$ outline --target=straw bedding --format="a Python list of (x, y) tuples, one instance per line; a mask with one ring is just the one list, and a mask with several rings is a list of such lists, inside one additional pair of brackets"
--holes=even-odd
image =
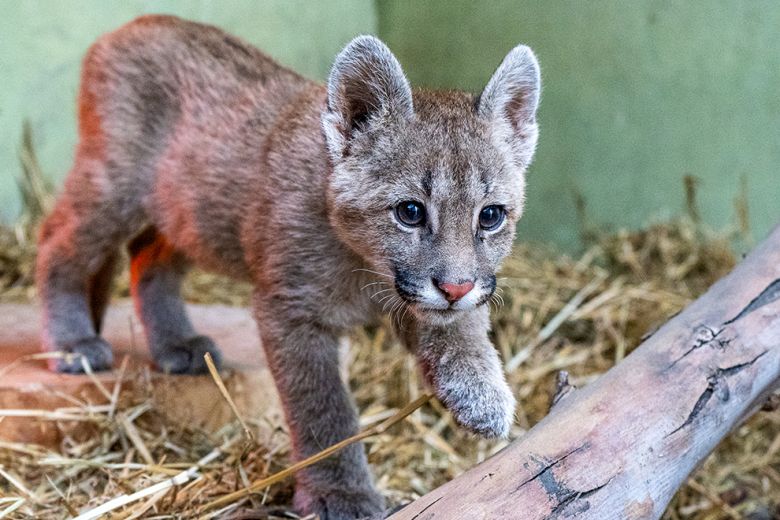
[[(493, 305), (494, 341), (510, 369), (508, 376), (520, 403), (511, 437), (518, 437), (547, 414), (558, 371), (567, 370), (574, 386), (586, 385), (630, 353), (645, 333), (659, 326), (729, 270), (735, 262), (728, 233), (713, 234), (688, 217), (636, 231), (596, 236), (584, 254), (573, 259), (547, 250), (520, 245), (504, 265), (500, 282), (501, 304)], [(293, 483), (290, 478), (228, 506), (210, 507), (212, 501), (289, 466), (287, 433), (281, 424), (262, 438), (248, 439), (237, 420), (215, 434), (168, 422), (156, 408), (149, 385), (133, 385), (134, 391), (120, 390), (107, 405), (78, 402), (62, 413), (91, 425), (74, 434), (69, 420), (55, 420), (66, 434), (57, 450), (0, 441), (0, 517), (53, 519), (80, 514), (117, 497), (148, 489), (183, 472), (205, 457), (207, 462), (180, 484), (162, 488), (107, 514), (104, 518), (295, 518), (289, 508)], [(706, 520), (723, 518), (780, 519), (780, 413), (769, 405), (725, 439), (676, 496), (664, 518)], [(506, 441), (492, 442), (476, 439), (460, 431), (437, 401), (430, 401), (398, 424), (365, 442), (378, 484), (393, 505), (408, 501), (447, 481), (504, 446)], [(349, 378), (365, 427), (386, 419), (424, 392), (411, 358), (405, 354), (385, 327), (353, 333)], [(0, 301), (25, 301), (33, 298), (31, 266), (35, 255), (31, 231), (35, 214), (17, 226), (0, 228)], [(191, 301), (246, 305), (248, 287), (197, 271), (187, 281), (185, 295)], [(117, 283), (116, 295), (127, 296), (127, 276)], [(126, 373), (123, 380), (146, 377), (144, 373)], [(244, 417), (250, 428), (263, 418)]]

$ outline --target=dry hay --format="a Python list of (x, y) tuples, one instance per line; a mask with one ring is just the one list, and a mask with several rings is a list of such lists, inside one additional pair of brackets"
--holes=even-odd
[[(647, 332), (661, 325), (730, 269), (735, 262), (726, 234), (710, 234), (688, 218), (600, 238), (580, 257), (575, 259), (520, 245), (503, 269), (500, 285), (503, 304), (493, 312), (495, 344), (511, 369), (508, 376), (519, 402), (512, 438), (518, 437), (547, 414), (557, 371), (568, 370), (571, 382), (579, 387), (592, 381), (629, 353)], [(54, 452), (37, 446), (0, 443), (0, 517), (53, 519), (86, 511), (117, 497), (147, 489), (191, 467), (205, 456), (214, 458), (191, 474), (188, 482), (156, 492), (117, 510), (104, 518), (195, 518), (234, 514), (239, 518), (290, 518), (291, 478), (258, 492), (226, 509), (204, 509), (212, 501), (288, 466), (288, 438), (283, 426), (250, 443), (237, 421), (212, 434), (170, 422), (156, 409), (151, 388), (133, 384), (134, 392), (124, 391), (109, 405), (75, 402), (71, 408), (57, 412), (72, 420), (88, 421), (90, 435), (74, 435), (70, 420), (57, 419), (65, 438)], [(729, 436), (677, 494), (664, 518), (707, 520), (725, 518), (780, 519), (780, 415), (776, 408), (758, 413)], [(365, 441), (378, 484), (393, 505), (411, 500), (444, 483), (503, 447), (507, 442), (478, 440), (458, 429), (447, 412), (434, 399), (389, 430)], [(354, 333), (350, 364), (351, 382), (365, 427), (388, 418), (422, 393), (414, 362), (383, 327)], [(0, 300), (26, 300), (32, 296), (30, 269), (35, 253), (26, 225), (14, 229), (0, 228)], [(184, 291), (190, 300), (246, 305), (249, 288), (205, 273), (192, 273)], [(127, 295), (127, 284), (123, 278), (116, 293)], [(145, 378), (143, 372), (125, 377)]]
[[(726, 239), (706, 236), (687, 219), (633, 233), (623, 232), (605, 238), (576, 260), (521, 246), (505, 264), (500, 284), (503, 305), (494, 310), (494, 339), (505, 360), (513, 367), (508, 376), (520, 403), (512, 438), (519, 436), (547, 413), (557, 371), (567, 369), (575, 386), (585, 385), (628, 354), (646, 332), (660, 325), (730, 269), (735, 262)], [(78, 403), (65, 412), (92, 424), (89, 437), (66, 435), (58, 450), (52, 452), (36, 446), (0, 444), (0, 511), (8, 510), (7, 518), (57, 518), (95, 507), (115, 497), (145, 489), (180, 472), (225, 443), (230, 445), (186, 484), (161, 491), (118, 510), (111, 518), (199, 516), (204, 505), (287, 466), (288, 442), (286, 432), (279, 428), (249, 447), (237, 422), (212, 435), (167, 421), (155, 408), (152, 389), (132, 392), (121, 392), (115, 407)], [(775, 412), (761, 412), (726, 439), (679, 493), (666, 514), (668, 519), (777, 518), (780, 514), (780, 415)], [(390, 430), (365, 441), (379, 485), (393, 504), (410, 500), (447, 481), (501, 448), (506, 443), (478, 440), (460, 431), (435, 400)], [(412, 360), (383, 328), (354, 333), (350, 380), (366, 426), (386, 418), (419, 395), (421, 386)], [(0, 299), (22, 300), (30, 297), (30, 264), (34, 256), (28, 236), (21, 230), (1, 230)], [(195, 273), (188, 279), (186, 295), (196, 301), (246, 304), (247, 287), (203, 273)], [(242, 502), (240, 508), (253, 510), (256, 517), (289, 517), (290, 479)], [(59, 420), (64, 432), (73, 431), (68, 420)], [(126, 294), (126, 282), (120, 280), (118, 294)]]

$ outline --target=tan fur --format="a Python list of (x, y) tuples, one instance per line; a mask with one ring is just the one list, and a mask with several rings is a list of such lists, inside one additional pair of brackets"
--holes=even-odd
[[(375, 37), (356, 37), (336, 59), (326, 87), (279, 66), (252, 46), (213, 27), (164, 16), (145, 16), (99, 39), (86, 54), (79, 97), (79, 141), (74, 166), (39, 238), (38, 281), (45, 316), (44, 347), (83, 354), (95, 369), (111, 368), (111, 348), (98, 334), (119, 247), (130, 242), (132, 294), (157, 366), (176, 374), (205, 372), (204, 352), (220, 357), (211, 339), (196, 334), (179, 297), (180, 280), (191, 263), (250, 281), (255, 285), (254, 307), (264, 346), (287, 414), (296, 458), (303, 458), (357, 431), (357, 421), (351, 398), (339, 378), (338, 340), (348, 330), (389, 313), (400, 337), (416, 356), (428, 382), (461, 425), (485, 436), (506, 435), (512, 420), (514, 399), (504, 380), (499, 359), (488, 338), (487, 302), (495, 290), (495, 272), (513, 244), (514, 226), (523, 209), (524, 175), (536, 145), (540, 70), (530, 49), (520, 46), (511, 51), (479, 97), (460, 92), (412, 91), (394, 55)], [(330, 519), (357, 518), (381, 513), (383, 498), (374, 490), (362, 446), (355, 445), (299, 474), (295, 502), (301, 511)], [(82, 364), (60, 361), (54, 369), (79, 372)], [(487, 226), (491, 214), (499, 224)]]

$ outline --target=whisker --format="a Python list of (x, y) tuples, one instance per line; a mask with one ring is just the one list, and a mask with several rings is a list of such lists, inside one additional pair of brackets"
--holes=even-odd
[[(378, 304), (380, 304), (389, 298), (392, 298), (398, 296), (393, 293), (393, 294), (383, 296), (377, 303)], [(383, 312), (385, 312), (385, 309), (383, 305)]]
[[(392, 294), (388, 297), (391, 298), (383, 305), (382, 311), (387, 313), (387, 309), (388, 305), (392, 306), (395, 305), (396, 299), (395, 301), (396, 298), (400, 299), (401, 298), (394, 294)], [(384, 297), (380, 302), (385, 300), (387, 297)]]
[(399, 304), (400, 298), (392, 300), (392, 304), (389, 311), (388, 310), (388, 315), (390, 319), (392, 325), (394, 325), (394, 311)]
[(393, 322), (394, 325), (397, 325), (397, 320), (400, 310), (403, 306), (402, 300), (393, 310), (392, 312)]
[(404, 307), (403, 314), (401, 317), (399, 325), (399, 330), (403, 325), (404, 321), (408, 311), (410, 307), (410, 305), (405, 305)]
[(389, 282), (381, 281), (377, 281), (375, 282), (369, 283), (361, 287), (360, 291), (362, 291), (369, 287), (374, 285), (381, 284), (387, 285), (388, 283)]
[(498, 295), (495, 294), (491, 295), (490, 300), (494, 305), (495, 303), (495, 309), (497, 313), (500, 309), (500, 308), (504, 306), (504, 302), (502, 298)]
[(394, 314), (393, 314), (395, 309), (398, 305), (398, 300), (394, 299), (392, 304), (388, 312), (388, 315), (392, 326), (394, 326)]
[(395, 311), (395, 316), (393, 322), (395, 323), (396, 329), (400, 329), (401, 327), (401, 321), (400, 312), (401, 310), (406, 308), (407, 307), (406, 303), (402, 300), (401, 299), (400, 304), (396, 310)]
[(389, 288), (388, 289), (384, 289), (376, 292), (377, 293), (372, 294), (370, 298), (373, 300), (374, 298), (380, 294), (390, 291), (392, 291), (395, 289)]
[(357, 268), (359, 269), (355, 269), (351, 272), (357, 272), (359, 271), (366, 272), (377, 275), (382, 276), (383, 276), (390, 279), (395, 279), (392, 275), (375, 271), (369, 269)]

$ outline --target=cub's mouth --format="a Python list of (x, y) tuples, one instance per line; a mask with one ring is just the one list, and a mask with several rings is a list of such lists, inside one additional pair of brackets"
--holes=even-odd
[(448, 317), (487, 304), (493, 296), (496, 288), (495, 276), (491, 276), (487, 280), (461, 281), (450, 283), (439, 282), (434, 278), (421, 281), (412, 280), (398, 273), (395, 278), (394, 288), (396, 292), (403, 302), (409, 305), (417, 316), (421, 318), (426, 314), (438, 317)]

